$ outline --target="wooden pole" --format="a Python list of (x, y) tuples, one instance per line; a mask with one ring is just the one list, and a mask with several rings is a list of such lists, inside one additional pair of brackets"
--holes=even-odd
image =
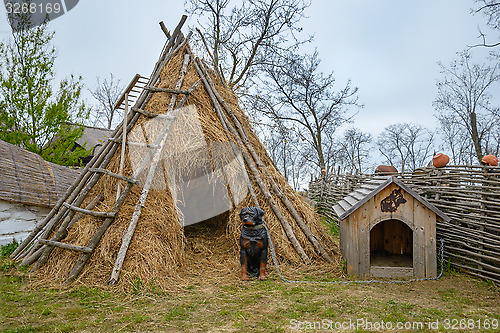
[(159, 23), (159, 24), (162, 30), (168, 39), (172, 38), (171, 37), (171, 36), (163, 21), (162, 21), (160, 22)]
[[(292, 245), (303, 261), (309, 264), (310, 260), (309, 258), (296, 238), (288, 222), (263, 181), (260, 176), (260, 174), (252, 159), (245, 149), (242, 149), (242, 155), (251, 171), (254, 178), (265, 197), (283, 228)], [(220, 105), (204, 73), (201, 69), (199, 64), (195, 61), (195, 66), (204, 84), (206, 89), (210, 96), (215, 107), (217, 113), (222, 123), (225, 123), (228, 129), (241, 147), (245, 147), (238, 134), (238, 133), (223, 113)]]
[[(110, 160), (117, 148), (116, 140), (108, 140), (100, 154), (95, 156), (82, 172), (78, 180), (68, 189), (64, 198), (61, 198), (49, 215), (29, 236), (12, 256), (16, 260), (31, 256), (31, 262), (38, 259), (43, 251), (36, 251), (40, 249), (40, 244), (34, 242), (39, 238), (46, 239), (56, 225), (68, 214), (72, 216), (73, 212), (61, 205), (65, 202), (70, 202), (75, 206), (79, 206), (91, 189), (99, 179), (101, 175), (89, 172), (89, 168), (98, 168), (105, 169)], [(151, 76), (157, 79), (163, 67), (167, 62), (163, 60), (168, 56), (173, 41), (169, 40), (163, 50), (159, 60)], [(148, 96), (150, 95), (147, 91), (143, 91), (134, 105), (136, 109), (140, 109), (147, 101)], [(132, 128), (141, 114), (133, 110), (131, 110), (129, 118), (133, 118), (127, 127), (127, 131)], [(119, 125), (111, 137), (117, 140), (123, 131), (123, 126)], [(174, 32), (174, 36), (178, 35), (181, 27), (188, 17), (184, 16)], [(77, 267), (82, 262), (86, 262), (90, 256), (89, 254), (87, 259), (81, 257), (75, 268), (77, 271), (82, 269)], [(112, 223), (113, 218), (107, 218), (103, 225)], [(129, 182), (125, 188), (130, 188), (133, 184)], [(34, 255), (35, 252), (40, 254), (37, 256)], [(149, 83), (152, 83), (150, 78)]]
[[(26, 258), (27, 262), (24, 264), (27, 266), (32, 264), (37, 259), (36, 265), (30, 270), (33, 272), (46, 263), (53, 249), (53, 247), (47, 244), (45, 244), (36, 252), (30, 257)], [(75, 223), (85, 214), (79, 213), (71, 219), (67, 216), (54, 236), (49, 240), (52, 241), (58, 242), (62, 239), (66, 237), (68, 232)], [(87, 205), (86, 209), (90, 210), (94, 209), (103, 197), (99, 194)], [(42, 239), (38, 239), (40, 243), (43, 244)]]
[[(172, 114), (172, 118), (166, 118), (161, 132), (158, 136), (161, 140), (152, 161), (139, 199), (135, 206), (133, 214), (128, 228), (123, 238), (111, 276), (109, 283), (110, 285), (114, 285), (118, 281), (121, 269), (127, 253), (128, 249), (136, 228), (139, 219), (141, 215), (142, 209), (145, 205), (146, 200), (155, 175), (157, 166), (160, 161), (168, 136), (168, 130), (179, 109), (173, 112), (177, 95), (173, 94), (166, 114)], [(187, 69), (190, 60), (190, 56), (186, 54), (184, 60), (180, 75), (175, 88), (180, 89), (182, 85)]]
[[(100, 177), (100, 174), (89, 172), (90, 168), (95, 167), (100, 167), (105, 168), (114, 154), (118, 146), (113, 141), (108, 141), (97, 157), (95, 163), (92, 165), (88, 164), (81, 174), (81, 178), (78, 178), (72, 186), (72, 190), (69, 196), (62, 202), (57, 211), (53, 211), (55, 215), (51, 214), (52, 218), (44, 220), (45, 224), (41, 227), (34, 230), (27, 239), (25, 249), (28, 245), (33, 244), (27, 251), (23, 253), (19, 252), (15, 259), (18, 260), (24, 257), (32, 256), (41, 246), (35, 241), (39, 238), (47, 239), (54, 228), (69, 214), (71, 219), (75, 212), (69, 212), (67, 207), (62, 206), (64, 202), (71, 202), (73, 206), (78, 206), (81, 204)], [(113, 133), (115, 133), (114, 137), (121, 135), (122, 128), (120, 127)], [(132, 123), (129, 127), (133, 126), (138, 118), (139, 114), (135, 114)], [(20, 266), (27, 266), (26, 262), (23, 260)]]
[(216, 90), (215, 86), (203, 64), (200, 61), (199, 65), (204, 73), (219, 103), (224, 107), (225, 111), (229, 114), (236, 126), (238, 133), (248, 150), (251, 154), (256, 164), (269, 182), (274, 193), (282, 202), (288, 210), (313, 246), (327, 262), (334, 263), (333, 259), (328, 254), (307, 226), (287, 197), (280, 189), (251, 144), (249, 139), (242, 125), (227, 104)]
[[(91, 253), (86, 253), (81, 255), (77, 261), (77, 262), (68, 276), (65, 282), (68, 283), (72, 282), (81, 272), (86, 263), (91, 257)], [(88, 248), (95, 249), (100, 240), (109, 226), (113, 222), (114, 218), (106, 218), (96, 234), (94, 236), (87, 246)], [(134, 183), (128, 182), (117, 201), (115, 203), (110, 213), (118, 213), (118, 212), (126, 197), (130, 191)], [(147, 166), (150, 162), (153, 155), (153, 150), (150, 150), (146, 156), (138, 167), (134, 172), (133, 179), (137, 179), (138, 177)], [(153, 145), (155, 146), (159, 145), (160, 141), (163, 138), (160, 134)]]
[(117, 259), (114, 266), (109, 284), (111, 285), (115, 284), (118, 280), (120, 272), (122, 266), (132, 238), (134, 234), (138, 221), (141, 215), (142, 209), (145, 205), (146, 200), (154, 177), (157, 166), (160, 161), (163, 149), (164, 146), (168, 137), (168, 129), (175, 117), (165, 119), (165, 123), (160, 135), (163, 135), (160, 145), (151, 162), (147, 177), (142, 191), (138, 201), (135, 206), (133, 214), (126, 233), (123, 238), (121, 246), (117, 256)]
[[(154, 86), (159, 78), (161, 71), (171, 58), (180, 48), (175, 49), (171, 52), (169, 52), (173, 45), (175, 40), (179, 34), (181, 29), (185, 22), (188, 16), (183, 15), (180, 21), (174, 30), (170, 39), (166, 43), (151, 75), (147, 85), (150, 86)], [(138, 109), (142, 109), (142, 106), (146, 104), (151, 94), (147, 91), (143, 90), (143, 91), (136, 102), (134, 106)]]
[[(128, 92), (126, 92), (125, 97), (125, 108), (123, 120), (123, 131), (122, 140), (121, 153), (119, 171), (119, 175), (123, 175), (123, 172), (125, 160), (126, 144), (127, 138), (127, 134), (126, 130), (127, 126), (127, 117), (129, 109), (129, 97)], [(118, 181), (116, 199), (117, 201), (120, 196), (121, 188), (121, 183), (122, 182)]]

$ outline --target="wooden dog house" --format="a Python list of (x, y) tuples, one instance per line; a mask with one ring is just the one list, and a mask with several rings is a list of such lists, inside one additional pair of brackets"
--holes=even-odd
[(363, 184), (335, 205), (334, 209), (340, 219), (340, 244), (343, 255), (347, 262), (348, 275), (388, 277), (394, 276), (407, 277), (435, 277), (437, 273), (436, 244), (436, 219), (450, 220), (446, 215), (408, 187), (400, 180), (393, 176), (388, 177), (377, 177)]

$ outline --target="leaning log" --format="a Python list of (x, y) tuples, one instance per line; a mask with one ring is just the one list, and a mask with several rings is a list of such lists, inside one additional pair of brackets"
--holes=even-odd
[(293, 217), (303, 232), (319, 254), (328, 262), (333, 263), (333, 260), (318, 241), (315, 235), (312, 233), (285, 194), (281, 190), (256, 152), (251, 143), (245, 130), (234, 113), (217, 91), (214, 84), (209, 75), (206, 69), (200, 60), (199, 65), (212, 89), (213, 92), (218, 101), (223, 107), (226, 112), (231, 118), (240, 137), (253, 158), (257, 166), (268, 180), (274, 193), (282, 202)]
[[(296, 238), (286, 218), (277, 204), (266, 185), (263, 181), (257, 168), (254, 162), (245, 149), (242, 149), (242, 155), (254, 178), (265, 197), (283, 228), (287, 236), (295, 250), (304, 262), (309, 263), (310, 259), (309, 258)], [(238, 145), (244, 148), (244, 144), (233, 126), (225, 116), (212, 88), (209, 83), (199, 64), (195, 61), (195, 66), (199, 75), (202, 79), (202, 81), (214, 105), (218, 116), (222, 123), (226, 124), (227, 128), (232, 134)]]

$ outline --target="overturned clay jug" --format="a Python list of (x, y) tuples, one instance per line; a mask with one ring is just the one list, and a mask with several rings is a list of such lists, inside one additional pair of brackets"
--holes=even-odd
[(440, 168), (445, 166), (448, 164), (449, 160), (449, 156), (445, 155), (447, 154), (437, 153), (433, 158), (433, 164), (436, 168)]
[(493, 166), (497, 166), (498, 164), (498, 159), (496, 156), (492, 155), (487, 155), (483, 157), (481, 161), (481, 164), (486, 165)]

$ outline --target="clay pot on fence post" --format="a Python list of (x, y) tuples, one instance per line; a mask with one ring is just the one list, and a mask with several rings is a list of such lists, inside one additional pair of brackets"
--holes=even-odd
[(482, 158), (481, 163), (482, 165), (493, 166), (497, 166), (498, 164), (498, 159), (496, 156), (492, 155), (487, 155)]
[(374, 173), (377, 174), (386, 175), (390, 175), (397, 174), (398, 172), (396, 168), (394, 166), (390, 165), (391, 166), (385, 165), (380, 165), (378, 166), (377, 166)]
[(437, 153), (439, 154), (434, 155), (433, 160), (433, 166), (437, 168), (439, 168), (443, 167), (447, 165), (449, 161), (449, 156), (445, 155), (447, 154)]

